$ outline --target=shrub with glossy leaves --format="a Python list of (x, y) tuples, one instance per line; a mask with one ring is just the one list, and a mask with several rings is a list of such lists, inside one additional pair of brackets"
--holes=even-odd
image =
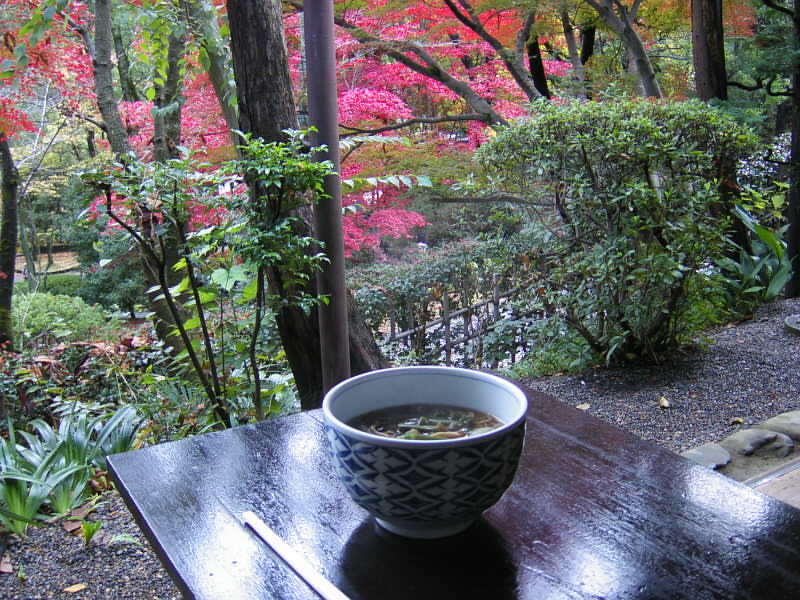
[(532, 228), (537, 232), (537, 259), (545, 288), (539, 291), (551, 314), (563, 319), (609, 362), (643, 357), (657, 358), (679, 345), (687, 331), (693, 301), (690, 282), (720, 256), (729, 208), (722, 204), (717, 179), (757, 142), (747, 130), (700, 102), (668, 103), (620, 100), (607, 103), (536, 104), (533, 118), (512, 124), (477, 152), (491, 187), (523, 196), (542, 207)]

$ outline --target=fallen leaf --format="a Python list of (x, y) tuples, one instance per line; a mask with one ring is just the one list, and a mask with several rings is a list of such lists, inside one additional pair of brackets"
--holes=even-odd
[(74, 508), (70, 511), (70, 515), (77, 518), (82, 519), (84, 518), (95, 509), (94, 502), (90, 502), (92, 501), (86, 503), (79, 507)]
[(81, 583), (80, 584), (76, 584), (63, 589), (64, 592), (69, 593), (75, 593), (83, 590), (89, 587), (85, 584)]
[(575, 407), (579, 410), (585, 411), (589, 409), (590, 408), (590, 404), (588, 403), (583, 403), (578, 405)]
[(9, 553), (4, 553), (0, 559), (0, 573), (9, 574), (13, 573), (13, 568), (10, 557)]
[(670, 401), (665, 397), (663, 396), (659, 398), (658, 403), (660, 408), (664, 409), (672, 407)]
[(69, 533), (77, 534), (81, 527), (81, 520), (65, 520), (62, 524), (62, 529)]

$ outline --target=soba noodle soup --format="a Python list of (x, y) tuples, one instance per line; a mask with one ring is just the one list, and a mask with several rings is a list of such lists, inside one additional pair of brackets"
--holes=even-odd
[(414, 440), (426, 440), (431, 441), (453, 439), (478, 435), (502, 426), (502, 422), (492, 415), (476, 410), (446, 405), (424, 404), (409, 404), (381, 409), (363, 414), (350, 421), (348, 425), (368, 433), (392, 438)]

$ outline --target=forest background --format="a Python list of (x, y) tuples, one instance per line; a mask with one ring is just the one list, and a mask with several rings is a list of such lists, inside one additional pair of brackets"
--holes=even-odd
[[(660, 360), (691, 345), (712, 325), (747, 317), (761, 303), (800, 291), (792, 263), (800, 245), (800, 12), (791, 0), (451, 0), (336, 0), (336, 57), (351, 364), (355, 373), (392, 364), (436, 363), (504, 370), (513, 375), (575, 371), (589, 366)], [(318, 159), (309, 131), (302, 2), (190, 0), (3, 0), (0, 57), (0, 154), (3, 222), (0, 237), (0, 415), (6, 420), (0, 444), (0, 522), (19, 535), (44, 515), (63, 514), (106, 485), (103, 457), (110, 453), (320, 405), (320, 354), (315, 273), (326, 266), (325, 249), (315, 239), (310, 215), (334, 166)]]

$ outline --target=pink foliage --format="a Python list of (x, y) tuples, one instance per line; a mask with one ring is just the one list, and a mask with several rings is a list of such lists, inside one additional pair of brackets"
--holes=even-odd
[(345, 256), (350, 259), (356, 251), (377, 250), (383, 239), (395, 239), (410, 238), (415, 229), (423, 227), (428, 223), (419, 213), (403, 208), (410, 201), (401, 197), (401, 191), (396, 188), (382, 185), (372, 191), (360, 195), (352, 194), (343, 199), (343, 205), (358, 207), (356, 212), (348, 212), (343, 219), (343, 225)]
[(340, 121), (345, 124), (356, 125), (375, 120), (388, 123), (413, 117), (413, 112), (401, 98), (391, 91), (384, 89), (356, 88), (339, 93), (339, 101)]

